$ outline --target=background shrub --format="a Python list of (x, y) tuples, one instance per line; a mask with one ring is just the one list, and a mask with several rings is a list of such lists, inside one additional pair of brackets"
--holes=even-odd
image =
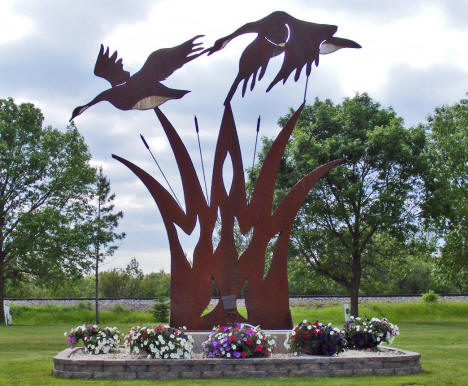
[(422, 300), (427, 303), (434, 303), (438, 301), (439, 300), (439, 296), (432, 290), (429, 290), (428, 292), (422, 295)]
[(151, 307), (151, 312), (155, 321), (157, 322), (166, 323), (169, 321), (170, 303), (169, 301), (163, 298), (161, 298)]

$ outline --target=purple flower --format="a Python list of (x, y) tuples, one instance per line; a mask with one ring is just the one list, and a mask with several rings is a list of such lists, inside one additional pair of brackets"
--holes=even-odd
[(239, 358), (241, 354), (239, 352), (235, 351), (234, 350), (233, 355), (234, 357)]

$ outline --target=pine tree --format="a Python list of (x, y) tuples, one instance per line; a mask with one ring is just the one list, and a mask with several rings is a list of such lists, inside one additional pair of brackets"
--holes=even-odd
[(123, 216), (122, 211), (114, 212), (114, 206), (113, 202), (115, 198), (115, 194), (111, 193), (110, 182), (103, 173), (102, 168), (99, 168), (95, 187), (96, 203), (90, 209), (94, 218), (93, 225), (93, 252), (95, 260), (95, 298), (96, 324), (99, 324), (99, 295), (98, 291), (99, 285), (99, 265), (105, 258), (113, 255), (118, 246), (114, 244), (117, 240), (121, 240), (126, 236), (125, 233), (119, 233), (115, 232), (119, 221)]

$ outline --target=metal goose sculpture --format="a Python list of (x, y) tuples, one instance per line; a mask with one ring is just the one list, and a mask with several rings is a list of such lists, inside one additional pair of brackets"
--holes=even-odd
[(198, 35), (176, 47), (160, 49), (150, 54), (143, 66), (138, 72), (131, 76), (129, 72), (123, 70), (122, 58), (117, 60), (117, 50), (109, 57), (109, 47), (105, 52), (102, 44), (94, 67), (94, 74), (109, 81), (112, 87), (98, 94), (95, 98), (85, 105), (76, 107), (73, 112), (70, 121), (92, 106), (102, 101), (107, 101), (117, 108), (123, 110), (129, 110), (133, 109), (142, 110), (152, 109), (171, 99), (179, 99), (189, 92), (188, 90), (171, 89), (160, 83), (186, 63), (201, 55), (198, 51), (202, 50), (201, 44), (194, 41), (204, 35)]
[(277, 11), (259, 20), (245, 24), (232, 33), (216, 41), (213, 46), (204, 50), (210, 55), (224, 48), (231, 40), (243, 34), (250, 33), (257, 33), (255, 40), (246, 47), (239, 61), (239, 72), (233, 83), (224, 103), (226, 104), (230, 102), (239, 84), (243, 81), (242, 96), (244, 96), (250, 77), (251, 79), (250, 91), (254, 88), (258, 76), (259, 82), (263, 77), (270, 59), (284, 52), (284, 58), (281, 68), (274, 79), (267, 88), (267, 92), (280, 81), (286, 82), (291, 73), (295, 70), (294, 81), (298, 80), (304, 65), (306, 65), (306, 76), (310, 75), (312, 63), (318, 66), (319, 60), (319, 54), (328, 54), (343, 48), (361, 48), (360, 44), (348, 39), (334, 37), (338, 27), (333, 25), (311, 23), (295, 18), (283, 11)]

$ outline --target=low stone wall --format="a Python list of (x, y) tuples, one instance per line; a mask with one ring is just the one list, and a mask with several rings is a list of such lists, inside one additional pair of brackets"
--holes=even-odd
[[(100, 299), (99, 304), (101, 309), (112, 309), (115, 305), (120, 305), (133, 311), (148, 311), (156, 301), (152, 299)], [(349, 297), (335, 297), (316, 296), (312, 297), (296, 297), (290, 298), (290, 306), (307, 306), (305, 307), (319, 306), (322, 304), (342, 304), (350, 302)], [(7, 299), (5, 303), (10, 304), (12, 303), (20, 305), (42, 305), (50, 303), (61, 305), (74, 305), (80, 302), (87, 301), (94, 302), (94, 299), (31, 299), (27, 300), (19, 299)], [(364, 296), (359, 298), (359, 302), (392, 302), (421, 301), (421, 296)], [(462, 295), (440, 295), (440, 301), (468, 301), (468, 296)], [(245, 306), (244, 299), (237, 299), (237, 305), (242, 307)], [(212, 299), (210, 303), (210, 307), (216, 306), (218, 299)]]
[(63, 350), (53, 359), (54, 363), (53, 375), (64, 378), (78, 378), (97, 379), (101, 378), (122, 379), (164, 379), (187, 378), (203, 378), (268, 377), (327, 376), (382, 375), (395, 374), (400, 375), (417, 373), (421, 372), (420, 359), (420, 354), (391, 348), (383, 348), (395, 352), (395, 356), (343, 357), (331, 357), (311, 356), (280, 358), (228, 359), (153, 360), (149, 359), (136, 359), (120, 360), (116, 359), (96, 360), (70, 359), (71, 352), (83, 349), (81, 348)]

